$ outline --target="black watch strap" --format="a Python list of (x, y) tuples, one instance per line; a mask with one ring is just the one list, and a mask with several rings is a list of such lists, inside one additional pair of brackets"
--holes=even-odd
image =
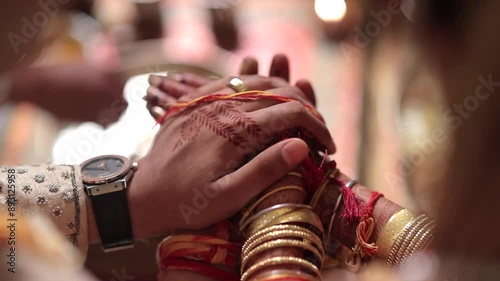
[(105, 251), (111, 251), (116, 249), (120, 249), (131, 246), (133, 243), (133, 236), (129, 211), (126, 193), (126, 188), (119, 191), (103, 194), (96, 196), (90, 196), (97, 225), (102, 245)]

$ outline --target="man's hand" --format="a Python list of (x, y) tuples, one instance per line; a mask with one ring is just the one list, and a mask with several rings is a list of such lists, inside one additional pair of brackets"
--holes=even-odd
[(127, 105), (123, 97), (123, 90), (124, 82), (115, 74), (103, 71), (86, 64), (71, 64), (33, 68), (25, 68), (14, 73), (11, 99), (15, 101), (26, 101), (31, 102), (51, 112), (58, 117), (79, 121), (93, 121), (103, 125), (107, 125), (117, 120)]
[[(301, 139), (288, 139), (274, 144), (270, 143), (281, 139), (283, 132), (305, 127), (317, 140), (330, 151), (334, 151), (334, 144), (326, 127), (299, 102), (278, 103), (266, 100), (248, 102), (234, 101), (220, 101), (201, 105), (167, 119), (160, 129), (150, 153), (142, 159), (130, 186), (131, 213), (135, 236), (141, 238), (164, 233), (176, 229), (199, 229), (231, 216), (243, 208), (253, 198), (275, 181), (281, 178), (305, 159), (308, 153), (308, 146)], [(287, 95), (299, 100), (305, 99), (299, 90), (291, 86), (286, 86), (268, 90), (278, 95)], [(224, 78), (220, 81), (211, 82), (223, 85)], [(266, 78), (255, 76), (257, 80)]]

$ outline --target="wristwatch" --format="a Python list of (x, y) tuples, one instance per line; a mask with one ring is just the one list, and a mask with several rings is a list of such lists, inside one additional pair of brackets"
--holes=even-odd
[(81, 171), (86, 193), (87, 193), (91, 201), (103, 249), (106, 252), (124, 249), (133, 247), (133, 236), (126, 192), (127, 185), (132, 177), (137, 164), (131, 162), (128, 158), (117, 155), (105, 155), (89, 159), (81, 164)]

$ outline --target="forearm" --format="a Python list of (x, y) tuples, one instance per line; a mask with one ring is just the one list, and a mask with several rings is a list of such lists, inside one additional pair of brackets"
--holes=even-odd
[[(330, 236), (330, 241), (336, 240), (354, 251), (348, 259), (349, 269), (356, 271), (359, 267), (362, 258), (375, 256), (392, 268), (396, 268), (410, 261), (414, 254), (426, 248), (431, 243), (436, 222), (423, 214), (416, 214), (388, 200), (364, 186), (357, 184), (352, 187), (357, 203), (350, 202), (348, 207), (344, 206), (346, 194), (350, 192), (345, 185), (351, 178), (341, 174), (327, 186), (326, 190), (333, 191), (337, 194), (332, 198), (341, 198), (338, 210), (334, 216), (322, 216), (322, 221)], [(329, 210), (334, 209), (333, 200), (324, 200), (322, 207), (317, 211), (321, 214), (333, 214)], [(356, 207), (360, 209), (355, 218), (351, 217)]]
[(2, 200), (0, 204), (0, 211), (7, 216), (21, 220), (25, 217), (35, 213), (41, 213), (51, 219), (63, 235), (76, 246), (85, 254), (88, 243), (87, 230), (87, 211), (79, 167), (73, 166), (37, 165), (33, 166), (24, 166), (2, 167), (0, 173), (0, 196)]
[[(347, 223), (342, 215), (344, 210), (344, 203), (341, 201), (333, 226), (331, 233), (333, 238), (338, 240), (343, 244), (351, 248), (354, 246), (356, 234), (356, 225)], [(402, 209), (400, 206), (383, 197), (375, 203), (372, 215), (376, 226), (371, 240), (375, 241), (377, 239), (380, 232), (383, 227), (392, 215)], [(361, 184), (356, 184), (352, 189), (358, 199), (360, 199), (367, 204), (373, 191)], [(342, 183), (347, 183), (351, 178), (341, 173), (338, 178)], [(332, 184), (326, 188), (337, 188)]]

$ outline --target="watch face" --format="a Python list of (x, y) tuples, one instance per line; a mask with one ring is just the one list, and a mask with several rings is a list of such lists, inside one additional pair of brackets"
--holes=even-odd
[(120, 156), (110, 155), (106, 155), (90, 159), (83, 163), (81, 169), (83, 178), (85, 182), (89, 182), (93, 183), (102, 182), (108, 181), (116, 178), (122, 175), (130, 169), (130, 162), (127, 158)]

